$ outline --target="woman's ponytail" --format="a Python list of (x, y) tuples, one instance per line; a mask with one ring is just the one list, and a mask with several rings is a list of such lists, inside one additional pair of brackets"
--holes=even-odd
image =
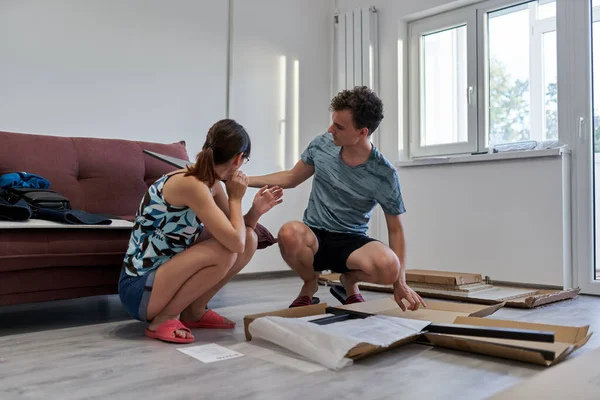
[(216, 180), (215, 166), (214, 157), (214, 149), (212, 145), (208, 145), (199, 153), (195, 165), (187, 167), (186, 177), (191, 175), (202, 181), (207, 183), (209, 187), (213, 186)]
[(250, 139), (243, 126), (230, 119), (225, 119), (217, 122), (209, 129), (201, 152), (197, 155), (195, 165), (188, 167), (185, 176), (193, 176), (212, 187), (219, 178), (216, 173), (215, 166), (225, 164), (241, 153), (246, 159), (249, 159), (251, 146)]

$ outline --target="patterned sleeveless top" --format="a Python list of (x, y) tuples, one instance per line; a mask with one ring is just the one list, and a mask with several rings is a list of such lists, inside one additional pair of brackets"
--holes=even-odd
[(164, 198), (162, 191), (165, 183), (174, 174), (163, 176), (150, 186), (138, 208), (127, 251), (124, 260), (124, 265), (126, 272), (129, 276), (140, 276), (156, 269), (177, 254), (190, 247), (202, 232), (203, 225), (189, 207), (178, 207), (170, 205)]

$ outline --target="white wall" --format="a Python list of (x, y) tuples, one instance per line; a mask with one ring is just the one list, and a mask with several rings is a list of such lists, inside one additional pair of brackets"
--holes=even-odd
[(17, 132), (72, 136), (120, 138), (164, 142), (187, 141), (189, 155), (194, 156), (200, 149), (210, 124), (225, 116), (228, 1), (194, 0), (114, 0), (92, 1), (62, 0), (0, 0), (0, 130)]
[[(97, 1), (55, 0), (0, 0), (0, 130), (66, 136), (104, 137), (166, 142), (186, 140), (191, 158), (198, 152), (212, 123), (226, 116), (229, 8), (227, 0), (113, 0)], [(310, 140), (327, 129), (329, 121), (333, 0), (234, 0), (231, 12), (233, 27), (231, 61), (230, 114), (247, 128), (253, 140), (251, 160), (243, 169), (249, 174), (266, 174), (280, 170), (280, 119), (286, 120), (285, 167), (291, 167)], [(310, 186), (308, 181), (301, 187), (286, 193), (284, 203), (260, 221), (275, 234), (287, 220), (300, 219), (308, 201)], [(287, 270), (276, 246), (258, 252), (244, 272)], [(244, 205), (247, 210), (256, 191), (249, 189)], [(285, 65), (285, 80), (279, 71)]]
[[(408, 268), (416, 268), (479, 272), (498, 280), (555, 285), (563, 285), (562, 177), (558, 159), (527, 160), (404, 168), (398, 169), (408, 212), (404, 218), (406, 227)], [(408, 131), (408, 55), (407, 21), (477, 1), (470, 0), (459, 1), (437, 0), (402, 1), (390, 0), (335, 0), (335, 6), (341, 12), (362, 7), (375, 6), (379, 12), (380, 95), (384, 104), (385, 117), (380, 130), (380, 147), (385, 156), (392, 161), (406, 159)], [(386, 229), (379, 229), (381, 239), (387, 240)], [(484, 189), (491, 189), (493, 194), (485, 194)], [(516, 173), (515, 177), (509, 178), (507, 173)]]
[[(299, 155), (314, 137), (326, 131), (330, 122), (329, 106), (331, 79), (331, 48), (333, 21), (333, 2), (320, 0), (234, 0), (233, 5), (233, 21), (231, 103), (230, 115), (244, 125), (253, 139), (251, 160), (244, 168), (245, 172), (252, 175), (269, 173), (293, 166), (299, 159)], [(275, 234), (286, 220), (300, 220), (307, 204), (311, 184), (309, 180), (296, 189), (286, 191), (283, 203), (260, 221)], [(259, 251), (244, 272), (288, 270), (281, 257), (277, 245), (267, 249)], [(255, 190), (248, 191), (244, 204), (249, 207)], [(282, 119), (286, 126), (282, 130)]]
[(407, 213), (404, 219), (407, 238), (407, 257), (409, 268), (417, 268), (480, 273), (490, 276), (493, 280), (563, 286), (563, 240), (570, 237), (568, 226), (563, 225), (564, 207), (569, 205), (563, 203), (562, 157), (540, 158), (398, 168), (403, 188)]

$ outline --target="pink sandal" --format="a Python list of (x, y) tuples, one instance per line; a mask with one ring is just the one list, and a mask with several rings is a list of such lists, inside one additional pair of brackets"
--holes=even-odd
[[(194, 337), (192, 334), (191, 330), (186, 327), (178, 320), (169, 320), (159, 325), (155, 332), (146, 329), (145, 333), (147, 337), (167, 342), (185, 344), (194, 342)], [(174, 335), (176, 330), (182, 330), (188, 333), (192, 338), (185, 338), (175, 337)]]
[(205, 313), (201, 319), (197, 321), (181, 321), (183, 325), (189, 328), (194, 329), (198, 329), (202, 328), (209, 329), (232, 329), (236, 326), (235, 322), (227, 323), (225, 322), (225, 318), (219, 314), (209, 309)]
[(298, 296), (292, 303), (289, 307), (290, 308), (300, 307), (313, 305), (318, 304), (320, 303), (320, 299), (317, 297), (311, 297), (303, 295), (302, 296)]

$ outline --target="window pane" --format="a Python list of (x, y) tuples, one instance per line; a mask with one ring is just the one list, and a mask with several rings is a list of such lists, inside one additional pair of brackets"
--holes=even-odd
[[(594, 143), (594, 151), (597, 161), (596, 165), (600, 165), (600, 114), (599, 110), (600, 102), (600, 22), (594, 22), (592, 25), (592, 68), (593, 84), (592, 88), (593, 102)], [(600, 178), (600, 170), (595, 175)], [(600, 195), (596, 197), (600, 201)], [(598, 235), (599, 239), (600, 241), (600, 235)]]
[(539, 2), (537, 19), (544, 19), (554, 17), (556, 17), (556, 1), (554, 0), (552, 1), (541, 1)]
[(493, 144), (519, 141), (530, 139), (530, 100), (529, 81), (530, 59), (530, 30), (529, 7), (518, 6), (511, 8), (488, 14), (489, 71), (489, 142)]
[(421, 136), (421, 146), (466, 142), (468, 134), (467, 85), (467, 29), (465, 25), (447, 30), (426, 35), (422, 38), (423, 70), (422, 76), (423, 94), (424, 95), (421, 118), (423, 123), (423, 128)]
[(556, 31), (548, 32), (543, 35), (543, 57), (542, 61), (544, 74), (544, 100), (545, 128), (543, 140), (558, 139), (558, 123), (557, 100), (557, 61), (556, 38)]

